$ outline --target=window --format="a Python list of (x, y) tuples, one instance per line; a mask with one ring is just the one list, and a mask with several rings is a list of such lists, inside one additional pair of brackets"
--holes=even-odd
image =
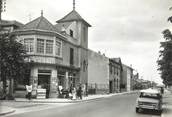
[(24, 44), (26, 52), (33, 52), (34, 46), (33, 41), (35, 40), (32, 38), (26, 38), (28, 39), (24, 39)]
[(46, 40), (46, 54), (53, 54), (53, 40)]
[(44, 53), (44, 39), (37, 39), (37, 53)]
[(114, 67), (114, 76), (116, 73), (116, 67)]
[(86, 29), (87, 28), (83, 27), (83, 39), (85, 43), (86, 41)]
[(61, 42), (56, 40), (56, 55), (60, 56), (61, 54)]
[(112, 75), (112, 65), (110, 65), (110, 72)]
[(70, 36), (73, 37), (73, 30), (70, 30)]
[(70, 65), (73, 65), (74, 63), (74, 52), (73, 48), (70, 48)]

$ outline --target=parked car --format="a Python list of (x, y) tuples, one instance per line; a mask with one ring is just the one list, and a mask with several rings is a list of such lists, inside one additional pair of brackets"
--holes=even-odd
[(160, 114), (162, 111), (162, 96), (160, 92), (156, 89), (148, 89), (144, 90), (141, 90), (139, 96), (136, 101), (136, 113), (141, 112), (141, 111), (146, 109), (150, 110), (154, 110), (158, 112)]

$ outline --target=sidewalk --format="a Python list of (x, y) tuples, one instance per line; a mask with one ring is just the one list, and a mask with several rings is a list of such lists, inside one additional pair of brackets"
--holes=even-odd
[[(35, 99), (29, 100), (25, 98), (17, 98), (13, 101), (3, 101), (1, 102), (5, 105), (0, 105), (0, 116), (3, 115), (8, 114), (14, 112), (16, 111), (14, 110), (21, 110), (23, 111), (22, 109), (25, 108), (24, 112), (25, 110), (29, 110), (27, 109), (35, 107), (37, 106), (38, 108), (40, 107), (44, 109), (45, 108), (50, 107), (53, 105), (47, 106), (45, 105), (48, 104), (58, 104), (59, 102), (59, 105), (64, 104), (64, 105), (69, 104), (81, 102), (91, 101), (100, 99), (112, 96), (119, 95), (123, 95), (128, 94), (135, 93), (138, 91), (133, 91), (131, 92), (127, 92), (111, 94), (95, 95), (90, 95), (86, 97), (82, 97), (84, 98), (81, 100), (75, 100), (59, 98), (40, 99)], [(7, 105), (9, 106), (6, 106)], [(44, 106), (41, 106), (42, 105)]]
[(73, 103), (82, 102), (86, 101), (95, 100), (108, 97), (116, 95), (120, 95), (134, 93), (137, 91), (133, 91), (131, 92), (116, 93), (114, 94), (105, 94), (91, 95), (85, 97), (84, 96), (82, 100), (78, 99), (74, 100), (63, 98), (55, 98), (41, 99), (33, 99), (29, 100), (25, 98), (16, 98), (15, 101), (18, 102), (26, 102), (41, 103)]
[(161, 117), (172, 117), (172, 93), (168, 91), (166, 91), (163, 97), (163, 111)]

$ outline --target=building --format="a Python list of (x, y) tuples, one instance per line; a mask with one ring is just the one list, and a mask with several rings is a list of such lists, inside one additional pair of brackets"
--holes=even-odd
[(109, 58), (108, 58), (104, 55), (102, 55), (99, 51), (98, 53), (91, 50), (88, 50), (88, 92), (89, 94), (102, 93), (109, 93)]
[(12, 31), (20, 28), (24, 25), (23, 24), (17, 21), (13, 20), (14, 21), (5, 20), (1, 20), (0, 23), (0, 30), (1, 28), (0, 34), (5, 33), (12, 32)]
[(122, 64), (123, 68), (121, 82), (121, 91), (131, 91), (132, 87), (130, 86), (132, 86), (131, 82), (133, 77), (133, 68), (129, 66)]
[(121, 60), (120, 58), (112, 58), (110, 59), (109, 60), (109, 92), (112, 93), (116, 92), (120, 92), (120, 81), (122, 77), (122, 73), (123, 69), (122, 65)]
[(43, 15), (42, 11), (41, 16), (26, 24), (21, 28), (13, 32), (16, 36), (19, 41), (24, 44), (26, 51), (29, 56), (26, 61), (30, 63), (30, 71), (26, 75), (25, 79), (20, 83), (24, 85), (29, 84), (33, 85), (33, 90), (32, 95), (36, 97), (36, 90), (39, 88), (45, 88), (47, 92), (46, 93), (46, 97), (57, 97), (58, 86), (60, 85), (66, 90), (70, 88), (71, 86), (76, 87), (79, 85), (87, 85), (88, 71), (87, 69), (88, 65), (88, 55), (87, 51), (88, 47), (88, 28), (92, 26), (88, 23), (73, 9), (71, 12), (56, 22), (56, 25), (51, 24)]

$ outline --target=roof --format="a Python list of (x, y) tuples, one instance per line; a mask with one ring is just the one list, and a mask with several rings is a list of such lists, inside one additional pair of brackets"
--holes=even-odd
[(152, 89), (151, 88), (143, 90), (139, 91), (141, 92), (146, 93), (158, 94), (160, 92), (156, 89)]
[(82, 18), (79, 14), (79, 13), (74, 10), (73, 10), (61, 19), (55, 22), (59, 23), (71, 21), (82, 21), (89, 27), (91, 27), (91, 25)]
[(12, 21), (8, 20), (1, 20), (0, 23), (1, 26), (13, 26), (22, 27), (23, 25), (23, 24), (15, 20), (10, 20)]
[(121, 58), (110, 58), (113, 60), (117, 63), (121, 63)]
[(53, 26), (54, 25), (50, 23), (45, 17), (41, 16), (32, 21), (24, 25), (22, 29), (33, 29), (31, 30), (36, 29), (50, 31), (57, 31), (57, 29)]

